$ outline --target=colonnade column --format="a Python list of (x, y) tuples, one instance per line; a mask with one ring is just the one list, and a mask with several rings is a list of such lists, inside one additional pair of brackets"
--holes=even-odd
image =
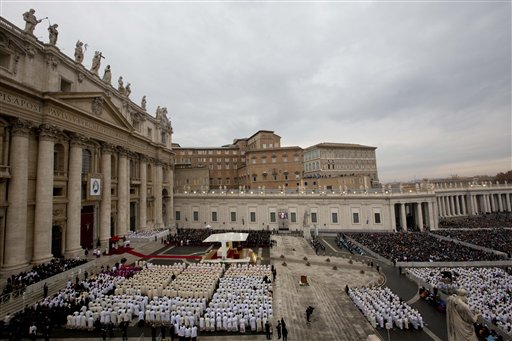
[(396, 203), (395, 205), (394, 203), (390, 205), (390, 212), (391, 222), (391, 226), (394, 232), (395, 230), (396, 232), (396, 224), (395, 207)]
[(417, 205), (418, 211), (417, 209), (418, 215), (417, 213), (418, 226), (420, 231), (423, 231), (423, 226), (424, 228), (423, 221), (422, 204), (420, 201)]
[(401, 228), (402, 226), (403, 231), (407, 231), (407, 224), (406, 213), (405, 204), (403, 203), (404, 204), (400, 204), (401, 223)]
[(454, 200), (453, 196), (450, 195), (449, 198), (450, 215), (450, 216), (454, 216), (455, 214), (454, 204)]
[(502, 194), (500, 193), (497, 194), (498, 204), (498, 208), (500, 212), (504, 211), (503, 207)]
[(468, 215), (467, 210), (467, 203), (466, 196), (462, 195), (460, 199), (461, 199), (461, 212), (464, 216)]
[(36, 183), (36, 201), (34, 221), (34, 236), (32, 262), (36, 264), (43, 263), (49, 260), (53, 257), (51, 252), (52, 246), (52, 223), (53, 215), (48, 213), (53, 211), (53, 181), (54, 175), (53, 171), (54, 159), (54, 150), (55, 140), (60, 132), (56, 127), (48, 124), (44, 124), (39, 127), (39, 138), (37, 168)]
[(139, 230), (147, 230), (147, 160), (146, 156), (140, 155), (140, 180), (139, 203)]
[(165, 227), (169, 227), (171, 226), (172, 216), (173, 215), (172, 208), (172, 198), (173, 194), (172, 185), (173, 187), (172, 178), (173, 178), (172, 167), (171, 165), (166, 166), (168, 167), (167, 172), (166, 171), (167, 177), (166, 181), (168, 184), (168, 192), (167, 190), (168, 196), (165, 202), (165, 206), (167, 214), (166, 215), (166, 221), (164, 221)]
[(451, 216), (450, 208), (449, 204), (449, 200), (448, 196), (444, 196), (443, 199), (444, 199), (444, 203), (445, 217), (447, 217)]
[(506, 209), (509, 213), (511, 210), (511, 205), (510, 194), (508, 193), (506, 193), (505, 201), (506, 203)]
[(443, 198), (440, 197), (436, 198), (438, 208), (439, 206), (440, 216), (444, 217), (444, 213), (442, 209), (442, 199)]
[(486, 213), (488, 212), (492, 212), (492, 209), (490, 197), (487, 193), (484, 197), (485, 198), (486, 208)]
[(121, 235), (126, 235), (128, 230), (128, 226), (129, 218), (128, 220), (129, 210), (129, 187), (128, 168), (128, 164), (127, 151), (123, 149), (119, 149), (118, 168), (118, 200), (117, 209), (118, 221), (116, 234)]
[(81, 248), (80, 243), (81, 215), (81, 200), (82, 181), (81, 177), (82, 173), (82, 163), (83, 153), (82, 148), (87, 145), (88, 139), (82, 135), (74, 134), (71, 141), (70, 146), (69, 166), (68, 175), (68, 196), (67, 215), (66, 238), (65, 257), (71, 257), (79, 252)]
[(31, 128), (30, 122), (22, 120), (16, 120), (13, 124), (11, 130), (10, 169), (11, 178), (9, 179), (8, 194), (8, 199), (9, 205), (7, 209), (6, 226), (5, 224), (4, 268), (12, 270), (24, 267), (28, 263), (25, 253), (27, 222), (27, 199), (28, 177), (28, 154), (29, 136)]
[(155, 219), (156, 227), (159, 228), (163, 227), (162, 225), (163, 221), (162, 216), (163, 211), (162, 208), (163, 201), (162, 200), (162, 187), (163, 177), (162, 164), (158, 159), (155, 165), (155, 189), (154, 193), (155, 197)]
[(473, 196), (472, 194), (468, 194), (466, 199), (467, 201), (468, 216), (469, 215), (474, 215), (475, 213), (474, 205), (473, 200)]
[(112, 144), (104, 143), (102, 145), (101, 168), (103, 179), (102, 194), (100, 208), (100, 220), (99, 237), (101, 245), (108, 245), (108, 241), (111, 236), (111, 209), (112, 211), (111, 202), (112, 198), (111, 191), (112, 186), (111, 181), (111, 173), (112, 169), (111, 165), (112, 161), (112, 154), (115, 148)]
[(435, 221), (434, 207), (433, 203), (430, 201), (427, 202), (429, 227), (431, 230), (437, 228), (436, 219)]

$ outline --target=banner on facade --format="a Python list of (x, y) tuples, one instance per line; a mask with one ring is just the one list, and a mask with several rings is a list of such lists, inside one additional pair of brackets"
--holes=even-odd
[(101, 179), (97, 178), (91, 178), (90, 181), (90, 196), (100, 196), (101, 194)]

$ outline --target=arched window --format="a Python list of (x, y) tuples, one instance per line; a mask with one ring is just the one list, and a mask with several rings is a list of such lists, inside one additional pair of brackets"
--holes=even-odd
[(82, 174), (86, 174), (90, 173), (91, 169), (92, 157), (91, 153), (88, 149), (84, 149), (82, 155)]

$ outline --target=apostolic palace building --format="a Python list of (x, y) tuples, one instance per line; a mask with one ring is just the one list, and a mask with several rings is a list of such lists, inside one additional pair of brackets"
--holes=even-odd
[(229, 145), (219, 147), (187, 148), (172, 143), (173, 130), (163, 102), (155, 114), (146, 112), (146, 99), (132, 101), (130, 85), (121, 78), (112, 82), (110, 68), (102, 59), (101, 51), (95, 52), (90, 70), (83, 65), (83, 44), (78, 40), (73, 57), (60, 52), (56, 36), (50, 33), (50, 43), (39, 41), (32, 33), (34, 27), (18, 28), (1, 17), (0, 24), (0, 272), (8, 273), (48, 260), (53, 256), (81, 254), (83, 248), (106, 246), (110, 237), (127, 235), (128, 231), (173, 227), (239, 229), (303, 230), (308, 233), (312, 229), (333, 231), (350, 230), (398, 230), (436, 228), (440, 217), (450, 217), (511, 210), (512, 187), (506, 184), (467, 182), (434, 185), (426, 180), (411, 187), (383, 185), (379, 183), (375, 147), (341, 143), (322, 143), (306, 148), (281, 145), (281, 138), (272, 131), (262, 130), (247, 138), (237, 138)]

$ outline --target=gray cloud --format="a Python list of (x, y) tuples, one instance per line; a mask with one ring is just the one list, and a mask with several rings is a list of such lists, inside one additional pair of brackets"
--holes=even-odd
[[(511, 168), (511, 3), (416, 2), (330, 3), (142, 3), (66, 3), (38, 2), (33, 4), (39, 18), (47, 15), (60, 26), (58, 46), (71, 57), (77, 38), (89, 43), (85, 64), (89, 66), (93, 50), (101, 50), (107, 58), (103, 63), (112, 65), (113, 80), (120, 76), (132, 83), (132, 98), (137, 102), (146, 94), (152, 113), (158, 105), (168, 106), (174, 129), (174, 141), (184, 146), (218, 146), (229, 143), (235, 138), (246, 137), (261, 129), (273, 130), (282, 137), (282, 144), (306, 147), (321, 142), (349, 142), (376, 146), (380, 176), (384, 181), (451, 175), (492, 174)], [(27, 3), (3, 2), (2, 16), (19, 26), (23, 26), (21, 14), (28, 9)], [(40, 24), (35, 31), (47, 42), (46, 24)]]

